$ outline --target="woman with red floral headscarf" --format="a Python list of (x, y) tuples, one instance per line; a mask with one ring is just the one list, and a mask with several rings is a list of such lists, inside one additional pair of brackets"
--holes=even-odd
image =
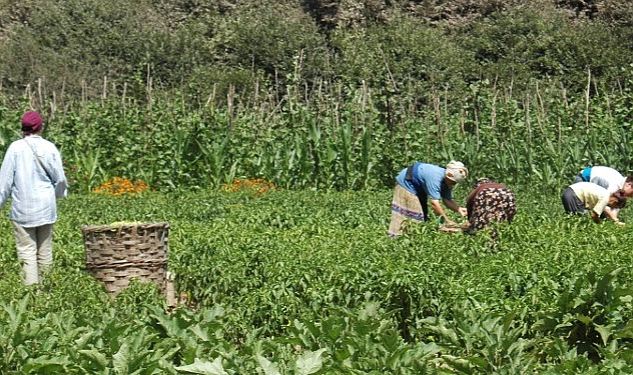
[[(486, 228), (492, 223), (505, 221), (510, 222), (513, 220), (517, 210), (515, 193), (504, 185), (493, 181), (487, 178), (481, 178), (476, 181), (474, 185), (474, 189), (470, 192), (466, 200), (466, 206), (468, 213), (468, 218), (469, 226), (466, 230), (467, 233), (474, 234), (479, 230)], [(497, 231), (493, 229), (492, 233), (493, 237), (497, 235)]]

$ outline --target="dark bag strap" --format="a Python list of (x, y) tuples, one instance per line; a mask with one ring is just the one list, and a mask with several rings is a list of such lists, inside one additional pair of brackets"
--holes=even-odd
[(416, 177), (414, 180), (415, 168), (420, 163), (415, 163), (407, 168), (406, 175), (404, 180), (411, 181), (413, 185), (416, 190), (418, 199), (419, 199), (423, 212), (424, 217), (424, 221), (428, 221), (428, 207), (427, 196), (424, 191), (419, 185), (419, 181)]
[(414, 169), (415, 164), (410, 166), (407, 169), (405, 177), (405, 180), (409, 181), (413, 181), (413, 177)]

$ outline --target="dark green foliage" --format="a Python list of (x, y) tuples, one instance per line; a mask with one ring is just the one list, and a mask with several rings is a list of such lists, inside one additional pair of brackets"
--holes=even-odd
[(15, 11), (22, 12), (25, 16), (24, 24), (11, 24), (12, 37), (4, 42), (3, 52), (2, 79), (16, 85), (35, 84), (38, 79), (43, 79), (47, 96), (56, 93), (59, 100), (70, 89), (69, 95), (73, 98), (80, 98), (82, 85), (85, 90), (98, 90), (82, 94), (94, 97), (98, 96), (100, 83), (106, 77), (122, 83), (118, 78), (125, 77), (130, 81), (137, 69), (146, 70), (142, 61), (149, 46), (142, 41), (150, 39), (148, 32), (149, 24), (140, 22), (139, 14), (147, 14), (147, 9), (139, 6), (138, 2), (114, 1), (107, 2), (91, 1), (50, 1), (46, 2), (26, 2), (16, 5)]
[(569, 23), (569, 15), (552, 7), (528, 7), (524, 9), (493, 14), (484, 21), (470, 24), (462, 31), (462, 41), (466, 50), (472, 51), (483, 70), (483, 76), (507, 87), (507, 82), (512, 82), (513, 89), (521, 91), (533, 82), (547, 82), (552, 80), (560, 83), (573, 92), (581, 92), (589, 86), (595, 94), (595, 85), (602, 87), (604, 83), (617, 89), (606, 82), (616, 83), (621, 77), (621, 69), (628, 64), (626, 58), (628, 50), (624, 40), (618, 37), (618, 28), (600, 21)]
[[(72, 193), (85, 193), (114, 176), (143, 180), (156, 189), (220, 187), (238, 177), (266, 178), (281, 188), (358, 189), (392, 187), (394, 174), (417, 159), (442, 165), (452, 158), (464, 161), (477, 176), (491, 176), (511, 185), (528, 183), (557, 190), (579, 169), (590, 164), (607, 164), (624, 172), (632, 167), (626, 155), (631, 154), (630, 119), (631, 99), (625, 27), (618, 24), (605, 27), (601, 19), (570, 21), (561, 9), (528, 7), (481, 13), (487, 15), (459, 25), (427, 24), (404, 12), (391, 12), (389, 21), (363, 22), (363, 27), (332, 30), (325, 35), (297, 4), (261, 4), (250, 9), (223, 4), (149, 4), (140, 2), (69, 6), (55, 2), (13, 4), (2, 16), (16, 37), (4, 39), (7, 65), (0, 70), (8, 94), (0, 97), (0, 147), (17, 138), (19, 116), (29, 106), (43, 111), (48, 124), (44, 134), (59, 146), (67, 165)], [(21, 48), (55, 54), (48, 65), (16, 63)], [(53, 76), (66, 78), (53, 81), (36, 69), (64, 69), (75, 75), (66, 77), (61, 70)], [(27, 77), (28, 90), (22, 95), (15, 77)], [(148, 21), (136, 28), (139, 13)], [(38, 34), (58, 24), (67, 27)], [(11, 21), (19, 15), (25, 19), (21, 25)], [(72, 59), (57, 66), (55, 59)], [(168, 22), (160, 17), (183, 17)], [(143, 40), (142, 48), (133, 45)]]
[(339, 3), (326, 1), (202, 2), (170, 1), (24, 1), (6, 0), (0, 14), (0, 80), (4, 92), (17, 99), (29, 85), (39, 106), (64, 106), (77, 100), (98, 99), (115, 92), (145, 102), (156, 92), (176, 90), (194, 101), (205, 103), (212, 90), (214, 99), (230, 106), (233, 100), (257, 107), (271, 98), (273, 107), (288, 99), (285, 95), (289, 85), (310, 92), (300, 100), (310, 102), (325, 88), (334, 92), (338, 84), (355, 88), (363, 81), (379, 94), (381, 109), (388, 116), (400, 119), (416, 112), (419, 103), (432, 102), (437, 96), (426, 97), (435, 92), (459, 92), (476, 80), (487, 80), (504, 89), (521, 92), (534, 82), (554, 82), (577, 94), (586, 87), (588, 72), (592, 74), (593, 84), (614, 92), (626, 83), (625, 67), (630, 59), (630, 26), (625, 20), (631, 9), (625, 0), (594, 8), (590, 16), (576, 4), (545, 0), (524, 4), (513, 0), (477, 2), (468, 1), (411, 3), (378, 1)]
[(220, 57), (222, 63), (231, 67), (239, 67), (256, 72), (262, 71), (275, 91), (286, 89), (288, 80), (309, 84), (319, 78), (327, 78), (330, 70), (328, 58), (328, 48), (323, 36), (319, 34), (317, 28), (312, 19), (302, 12), (301, 8), (279, 4), (264, 3), (258, 6), (240, 9), (221, 20), (215, 48), (224, 52)]
[[(380, 114), (380, 120), (388, 126), (392, 131), (405, 125), (407, 118), (419, 115), (419, 111), (429, 110), (438, 105), (437, 100), (454, 100), (453, 93), (463, 92), (466, 83), (478, 78), (471, 52), (462, 49), (457, 45), (455, 39), (439, 28), (432, 28), (413, 17), (406, 15), (399, 15), (386, 25), (374, 23), (364, 28), (349, 30), (341, 30), (333, 34), (331, 43), (337, 51), (340, 63), (337, 72), (342, 82), (372, 90), (372, 102)], [(439, 99), (446, 93), (450, 93), (451, 97)]]
[[(633, 289), (618, 286), (617, 276), (621, 269), (617, 269), (598, 276), (595, 271), (588, 271), (587, 274), (561, 283), (561, 292), (555, 291), (558, 296), (558, 300), (555, 307), (543, 313), (543, 317), (536, 323), (535, 329), (546, 335), (552, 335), (558, 337), (563, 337), (568, 345), (595, 362), (604, 359), (602, 348), (609, 348), (612, 352), (631, 351), (631, 343), (628, 329)], [(559, 344), (554, 341), (547, 344), (554, 345)]]

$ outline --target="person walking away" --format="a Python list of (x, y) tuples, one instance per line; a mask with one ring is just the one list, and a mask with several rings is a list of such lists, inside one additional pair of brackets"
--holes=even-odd
[(581, 215), (589, 212), (594, 222), (598, 223), (602, 222), (601, 216), (603, 213), (618, 225), (624, 225), (624, 223), (620, 222), (612, 210), (605, 210), (606, 207), (621, 209), (626, 205), (626, 198), (622, 190), (612, 193), (597, 184), (583, 181), (572, 184), (563, 191), (562, 198), (562, 202), (566, 213), (570, 214)]
[(41, 283), (42, 276), (51, 268), (53, 260), (53, 226), (57, 219), (56, 199), (67, 197), (67, 180), (64, 172), (60, 153), (54, 144), (42, 138), (43, 122), (39, 113), (35, 111), (26, 111), (21, 120), (23, 138), (11, 143), (5, 154), (0, 167), (0, 209), (10, 197), (11, 203), (9, 218), (12, 222), (18, 258), (22, 266), (21, 275), (25, 286)]
[(433, 212), (449, 224), (454, 224), (445, 213), (440, 203), (440, 198), (447, 208), (466, 217), (467, 210), (454, 202), (452, 196), (452, 191), (456, 184), (463, 182), (468, 177), (468, 169), (460, 161), (450, 161), (445, 168), (431, 164), (418, 162), (400, 171), (396, 178), (396, 183), (391, 208), (392, 214), (388, 234), (394, 238), (402, 234), (404, 222), (408, 219), (414, 222), (428, 221), (428, 201), (430, 201)]
[[(466, 233), (473, 235), (479, 230), (489, 227), (490, 223), (503, 221), (512, 222), (517, 211), (516, 198), (515, 193), (504, 185), (493, 181), (487, 178), (481, 178), (476, 181), (473, 189), (469, 194), (466, 200), (467, 217), (470, 225), (466, 230)], [(493, 229), (491, 235), (492, 237), (496, 237), (497, 231)]]

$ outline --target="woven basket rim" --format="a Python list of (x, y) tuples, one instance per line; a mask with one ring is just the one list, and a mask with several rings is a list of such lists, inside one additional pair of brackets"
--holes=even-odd
[(136, 227), (139, 228), (162, 228), (169, 229), (170, 227), (169, 222), (135, 222), (131, 223), (122, 223), (114, 225), (82, 225), (82, 232), (95, 232), (117, 230), (121, 229), (123, 230)]

